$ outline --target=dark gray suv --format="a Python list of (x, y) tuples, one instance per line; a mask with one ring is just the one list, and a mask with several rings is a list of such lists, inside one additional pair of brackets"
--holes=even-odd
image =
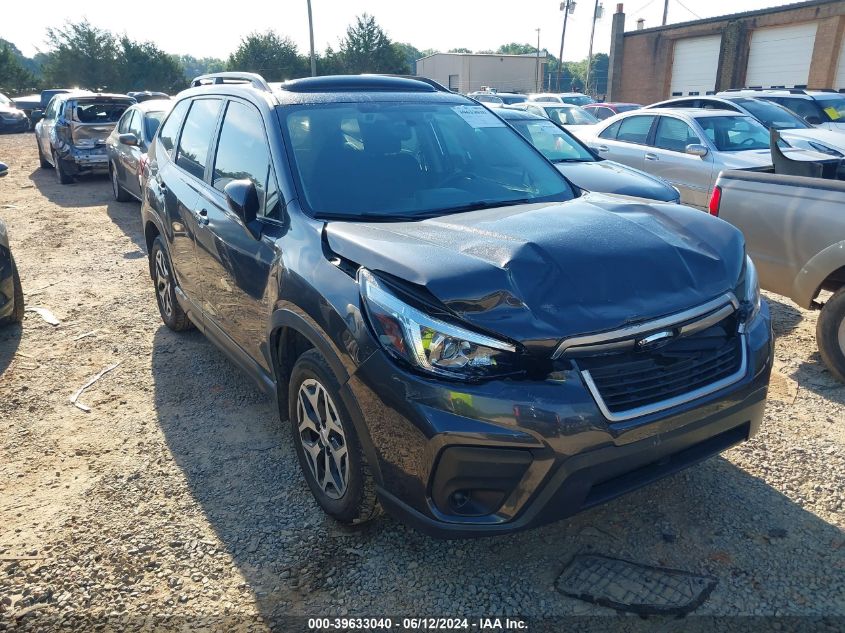
[(676, 204), (649, 204), (598, 194), (581, 195), (531, 144), (478, 102), (413, 79), (378, 76), (342, 76), (301, 79), (271, 86), (257, 75), (227, 73), (200, 77), (180, 96), (152, 143), (142, 213), (155, 292), (163, 322), (174, 331), (197, 326), (278, 401), (281, 419), (288, 419), (306, 483), (325, 512), (348, 524), (365, 521), (383, 507), (421, 529), (438, 535), (461, 536), (507, 532), (552, 521), (658, 479), (749, 438), (761, 424), (772, 361), (770, 318), (740, 232), (720, 220)]

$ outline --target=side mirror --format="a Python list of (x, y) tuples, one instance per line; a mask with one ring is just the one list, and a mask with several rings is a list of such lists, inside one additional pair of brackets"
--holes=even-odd
[(119, 134), (118, 139), (120, 143), (129, 146), (139, 146), (139, 141), (136, 135), (130, 132), (131, 133), (125, 133)]
[(8, 168), (6, 164), (0, 162), (0, 177), (5, 177), (8, 173)]
[(30, 115), (30, 118), (33, 124), (36, 123), (44, 118), (44, 112), (41, 110), (33, 110)]
[(696, 156), (704, 158), (709, 152), (708, 148), (706, 146), (699, 144), (688, 144), (685, 149), (685, 153)]
[(230, 181), (224, 188), (224, 193), (229, 208), (247, 225), (256, 219), (259, 208), (259, 203), (257, 191), (252, 181), (248, 179)]
[(823, 122), (820, 117), (819, 117), (815, 115), (810, 115), (806, 117), (805, 118), (806, 122), (811, 125), (821, 125)]

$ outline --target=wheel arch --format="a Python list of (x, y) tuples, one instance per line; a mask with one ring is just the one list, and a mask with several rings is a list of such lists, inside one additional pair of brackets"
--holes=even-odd
[(804, 308), (810, 308), (813, 301), (821, 290), (835, 290), (845, 285), (845, 240), (829, 246), (817, 254), (806, 263), (799, 272), (793, 283), (792, 299)]

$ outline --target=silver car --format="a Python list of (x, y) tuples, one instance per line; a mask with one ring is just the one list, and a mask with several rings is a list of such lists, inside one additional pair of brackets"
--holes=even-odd
[(516, 104), (508, 107), (524, 110), (532, 114), (546, 118), (557, 124), (574, 132), (573, 128), (584, 126), (592, 126), (599, 123), (599, 119), (579, 106), (562, 103), (528, 102)]
[[(662, 178), (680, 190), (682, 203), (702, 208), (707, 208), (711, 191), (720, 171), (731, 169), (748, 169), (772, 171), (772, 163), (768, 130), (754, 118), (734, 112), (706, 109), (662, 109), (658, 110), (639, 110), (615, 116), (594, 127), (595, 135), (587, 140), (588, 145), (602, 157), (619, 162)], [(793, 160), (826, 161), (831, 157), (817, 152), (791, 148), (783, 150)]]

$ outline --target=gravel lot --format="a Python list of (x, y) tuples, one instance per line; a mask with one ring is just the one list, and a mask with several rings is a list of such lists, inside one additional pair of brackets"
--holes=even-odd
[[(66, 187), (57, 184), (52, 171), (39, 170), (32, 134), (0, 136), (0, 159), (10, 164), (10, 176), (0, 181), (0, 215), (7, 223), (29, 306), (47, 306), (62, 322), (55, 328), (30, 311), (23, 325), (0, 330), (0, 628), (44, 628), (61, 620), (77, 630), (91, 630), (90, 618), (106, 618), (118, 628), (141, 626), (172, 628), (185, 617), (198, 627), (224, 628), (234, 623), (246, 630), (280, 629), (283, 615), (446, 615), (519, 614), (523, 616), (614, 615), (613, 611), (561, 595), (553, 583), (574, 554), (591, 552), (716, 577), (716, 587), (696, 615), (845, 615), (845, 388), (830, 377), (815, 349), (815, 316), (776, 296), (768, 296), (775, 320), (777, 359), (764, 428), (756, 439), (680, 474), (563, 522), (512, 536), (469, 541), (435, 541), (385, 516), (362, 531), (346, 531), (321, 514), (300, 475), (289, 435), (270, 401), (199, 333), (172, 334), (159, 322), (140, 231), (138, 203), (114, 203), (107, 178), (88, 178)], [(119, 364), (79, 398), (92, 409), (88, 414), (70, 404), (69, 396), (105, 366)]]

